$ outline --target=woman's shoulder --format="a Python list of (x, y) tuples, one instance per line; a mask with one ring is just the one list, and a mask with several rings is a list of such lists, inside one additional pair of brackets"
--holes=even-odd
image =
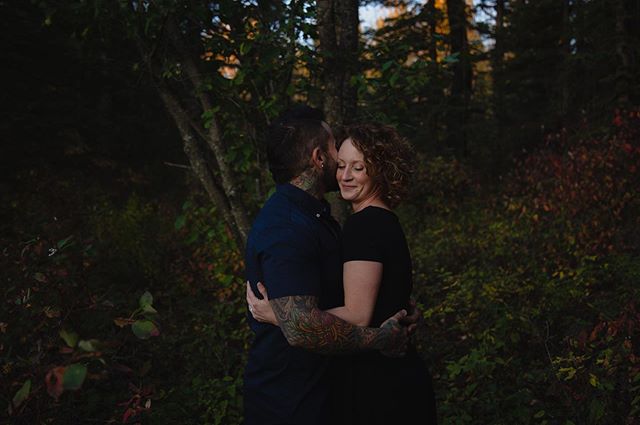
[(360, 211), (354, 213), (347, 218), (343, 226), (343, 230), (347, 233), (355, 232), (360, 233), (379, 233), (385, 230), (399, 225), (398, 219), (394, 212), (385, 208), (370, 206)]
[(375, 206), (369, 206), (355, 213), (354, 213), (347, 218), (345, 224), (350, 223), (377, 222), (397, 222), (398, 218), (394, 212), (386, 208)]

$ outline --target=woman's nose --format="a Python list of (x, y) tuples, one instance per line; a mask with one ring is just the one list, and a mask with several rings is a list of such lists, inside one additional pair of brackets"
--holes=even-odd
[(346, 181), (351, 179), (351, 172), (349, 168), (347, 167), (346, 166), (342, 173), (341, 178), (341, 180)]

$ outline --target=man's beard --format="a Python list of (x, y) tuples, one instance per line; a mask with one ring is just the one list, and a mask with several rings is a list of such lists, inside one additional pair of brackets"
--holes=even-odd
[(337, 166), (337, 161), (328, 160), (322, 170), (321, 179), (326, 192), (333, 192), (338, 191), (339, 187), (336, 176)]

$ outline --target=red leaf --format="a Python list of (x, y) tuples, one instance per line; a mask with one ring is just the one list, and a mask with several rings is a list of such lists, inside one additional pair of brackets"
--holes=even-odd
[(123, 423), (127, 423), (128, 419), (136, 414), (136, 410), (135, 410), (131, 408), (127, 408), (123, 415), (122, 422)]
[(63, 376), (66, 368), (61, 366), (62, 367), (56, 367), (50, 370), (47, 374), (45, 378), (45, 382), (47, 387), (47, 391), (51, 397), (52, 397), (57, 401), (64, 390), (63, 387)]
[(115, 319), (114, 320), (114, 324), (121, 328), (132, 324), (137, 320), (133, 319), (125, 318), (120, 317)]
[(620, 126), (623, 124), (623, 121), (619, 114), (618, 116), (617, 113), (613, 120), (613, 123), (614, 125), (619, 127)]

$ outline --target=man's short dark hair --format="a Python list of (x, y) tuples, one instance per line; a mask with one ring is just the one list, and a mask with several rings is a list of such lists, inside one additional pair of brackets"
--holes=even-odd
[(309, 159), (314, 148), (319, 147), (326, 152), (328, 148), (327, 142), (330, 136), (323, 124), (323, 115), (321, 110), (304, 105), (295, 105), (279, 116), (270, 127), (267, 139), (266, 148), (269, 167), (274, 180), (277, 184), (286, 183), (303, 172), (309, 165)]

